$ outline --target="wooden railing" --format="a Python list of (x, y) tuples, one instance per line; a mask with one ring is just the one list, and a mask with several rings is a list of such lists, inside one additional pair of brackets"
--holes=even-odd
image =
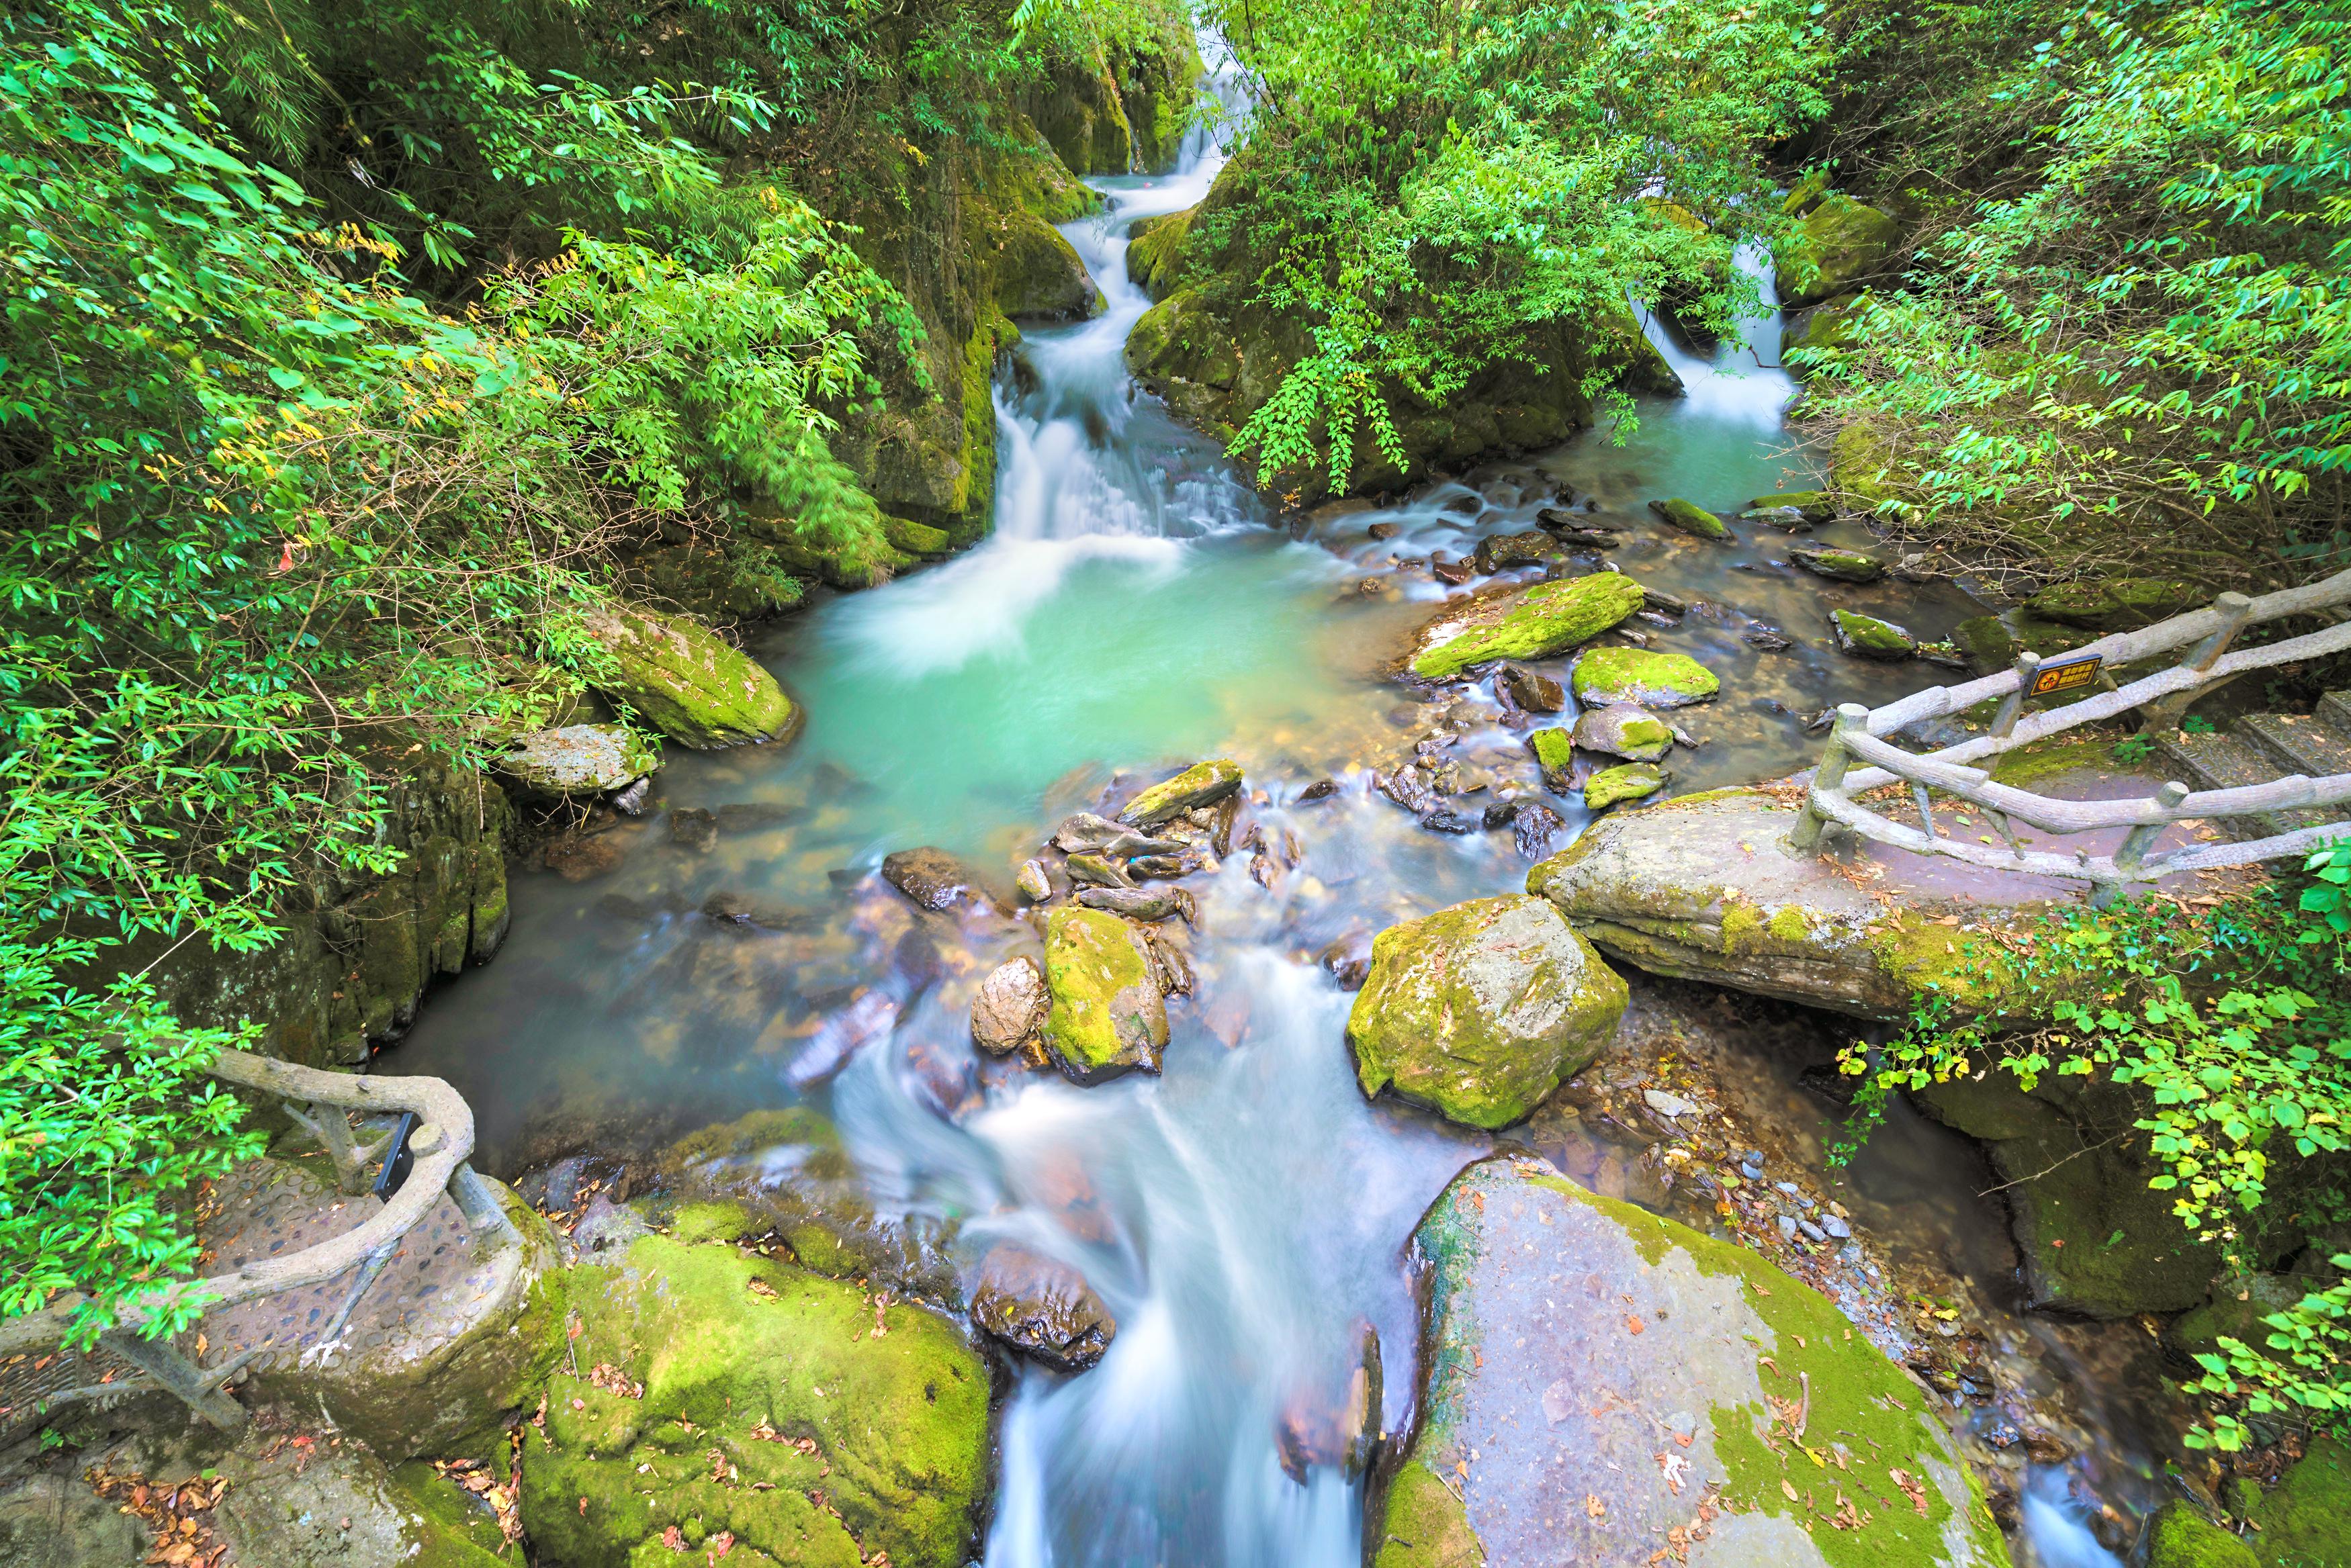
[[(366, 1076), (313, 1069), (225, 1048), (204, 1070), (223, 1082), (279, 1096), (294, 1120), (318, 1138), (332, 1162), (340, 1190), (350, 1196), (367, 1191), (390, 1139), (365, 1148), (355, 1140), (346, 1112), (414, 1113), (419, 1119), (407, 1145), (414, 1161), (404, 1182), (375, 1214), (348, 1232), (289, 1256), (263, 1259), (203, 1280), (179, 1282), (119, 1303), (99, 1342), (103, 1350), (183, 1400), (215, 1427), (241, 1426), (246, 1412), (223, 1387), (251, 1362), (277, 1346), (254, 1346), (202, 1368), (164, 1340), (141, 1338), (137, 1327), (148, 1307), (165, 1293), (198, 1300), (206, 1313), (327, 1282), (357, 1267), (358, 1276), (324, 1338), (334, 1338), (409, 1231), (426, 1218), (445, 1189), (478, 1245), (519, 1245), (521, 1239), (493, 1190), (468, 1163), (475, 1139), (474, 1114), (461, 1095), (439, 1078)], [(68, 1293), (36, 1313), (0, 1322), (0, 1359), (57, 1346), (86, 1297)], [(99, 1389), (90, 1388), (44, 1397), (50, 1405)], [(106, 1386), (108, 1395), (126, 1391), (120, 1382)]]
[[(2351, 774), (2285, 776), (2267, 784), (2198, 793), (2175, 781), (2139, 801), (2066, 801), (1994, 783), (1987, 771), (1969, 764), (2082, 725), (2141, 710), (2148, 728), (2174, 722), (2196, 697), (2242, 674), (2351, 649), (2351, 622), (2338, 614), (2351, 600), (2351, 570), (2314, 584), (2256, 597), (2223, 593), (2213, 605), (2137, 631), (2105, 637), (2062, 657), (2067, 662), (2099, 658), (2104, 690), (2061, 707), (2027, 714), (2024, 706), (2045, 660), (2026, 651), (2012, 669), (1971, 681), (1928, 689), (1874, 711), (1850, 703), (1839, 708), (1791, 844), (1801, 852), (1818, 852), (1825, 826), (1834, 821), (1876, 841), (1920, 853), (1939, 854), (1983, 867), (2089, 881), (2101, 905), (2127, 885), (2178, 872), (2247, 864), (2303, 854), (2351, 836), (2351, 819), (2239, 842), (2201, 844), (2152, 853), (2155, 839), (2171, 824), (2351, 805)], [(1987, 734), (1925, 754), (1910, 753), (1882, 738), (1916, 723), (1964, 711), (1996, 697), (2001, 701)], [(1936, 823), (1933, 796), (1938, 794), (1982, 810), (2000, 830), (2004, 848), (1944, 836)], [(2110, 855), (2026, 849), (2018, 838), (2017, 823), (2056, 836), (2119, 829), (2125, 836)], [(2336, 620), (2322, 630), (2241, 651), (2231, 647), (2246, 626), (2309, 614)], [(1907, 783), (1920, 825), (1914, 828), (1862, 802), (1862, 794), (1896, 782)], [(2179, 663), (2121, 685), (2111, 672), (2182, 648), (2190, 650)]]

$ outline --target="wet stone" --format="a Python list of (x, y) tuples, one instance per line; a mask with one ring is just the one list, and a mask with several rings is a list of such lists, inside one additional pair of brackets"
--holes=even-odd
[(1116, 1334), (1117, 1324), (1101, 1298), (1078, 1270), (1008, 1241), (994, 1246), (981, 1262), (971, 1293), (971, 1314), (976, 1324), (993, 1337), (1054, 1369), (1065, 1372), (1081, 1372), (1097, 1364)]
[(1508, 705), (1528, 712), (1550, 714), (1562, 711), (1566, 702), (1566, 692), (1561, 682), (1550, 677), (1518, 665), (1504, 665), (1497, 676), (1497, 690)]
[(669, 814), (667, 823), (670, 843), (695, 853), (707, 851), (715, 846), (719, 830), (718, 819), (715, 813), (702, 808), (676, 808)]
[(1539, 802), (1529, 801), (1520, 804), (1512, 823), (1515, 845), (1520, 857), (1531, 862), (1541, 860), (1552, 852), (1558, 836), (1565, 830), (1565, 822), (1555, 810)]
[(1040, 903), (1051, 898), (1052, 888), (1049, 874), (1042, 861), (1033, 858), (1023, 862), (1016, 876), (1016, 885), (1023, 896), (1032, 902)]
[(1087, 853), (1070, 856), (1064, 864), (1072, 882), (1097, 888), (1133, 888), (1132, 879), (1119, 865), (1101, 854)]
[(977, 880), (964, 865), (944, 850), (926, 846), (894, 852), (885, 857), (881, 867), (883, 879), (920, 907), (935, 911), (945, 910), (964, 900), (985, 901), (985, 895)]
[(1181, 914), (1188, 922), (1196, 917), (1190, 894), (1178, 888), (1154, 889), (1089, 887), (1077, 891), (1074, 901), (1082, 907), (1105, 910), (1134, 920), (1158, 921)]
[(998, 1056), (1010, 1054), (1041, 1035), (1050, 1002), (1042, 968), (1034, 959), (1023, 954), (1001, 964), (984, 979), (971, 1008), (971, 1029), (975, 1043), (983, 1050)]
[(1300, 804), (1311, 803), (1330, 798), (1339, 794), (1339, 787), (1334, 780), (1324, 778), (1308, 784), (1296, 797)]
[(568, 834), (550, 841), (541, 852), (542, 864), (569, 884), (583, 882), (610, 873), (618, 867), (624, 855), (621, 846), (609, 836)]

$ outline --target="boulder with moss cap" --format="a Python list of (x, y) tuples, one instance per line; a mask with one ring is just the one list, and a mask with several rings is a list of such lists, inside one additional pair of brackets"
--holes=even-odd
[(1872, 659), (1894, 661), (1911, 658), (1917, 651), (1919, 644), (1905, 627), (1845, 608), (1834, 609), (1830, 618), (1838, 646), (1844, 652)]
[[(1374, 1568), (1542, 1568), (1560, 1563), (1640, 1563), (1651, 1542), (1682, 1542), (1692, 1563), (1782, 1568), (2006, 1568), (2010, 1555), (1972, 1474), (1917, 1382), (1813, 1290), (1747, 1250), (1579, 1188), (1542, 1167), (1494, 1158), (1459, 1175), (1422, 1220), (1415, 1240), (1432, 1268), (1426, 1410), (1374, 1517)], [(1823, 1455), (1821, 1468), (1787, 1468), (1799, 1443)], [(1529, 1271), (1571, 1282), (1531, 1289)], [(1831, 1527), (1846, 1501), (1858, 1529)]]
[(1134, 1070), (1157, 1074), (1169, 1033), (1159, 972), (1144, 933), (1134, 923), (1108, 911), (1066, 906), (1051, 909), (1047, 920), (1045, 970), (1050, 1001), (1044, 1029), (1045, 1044), (1067, 1075), (1080, 1084), (1100, 1083)]
[(685, 618), (632, 608), (607, 608), (588, 616), (585, 626), (609, 656), (609, 668), (595, 677), (604, 694), (627, 705), (672, 739), (698, 751), (790, 737), (800, 724), (800, 713), (766, 669), (701, 625)]
[(1841, 192), (1830, 192), (1807, 213), (1775, 250), (1776, 274), (1787, 309), (1798, 309), (1844, 294), (1877, 275), (1904, 234), (1901, 223), (1887, 214)]
[(1597, 771), (1584, 782), (1584, 797), (1586, 807), (1596, 812), (1626, 801), (1645, 798), (1666, 787), (1667, 776), (1655, 763), (1631, 763)]
[(1578, 659), (1572, 677), (1572, 689), (1578, 701), (1586, 704), (1629, 704), (1649, 709), (1682, 707), (1711, 699), (1720, 691), (1718, 678), (1688, 655), (1610, 646), (1588, 650)]
[(1238, 764), (1224, 758), (1194, 763), (1173, 777), (1142, 791), (1119, 812), (1117, 821), (1131, 826), (1144, 828), (1158, 826), (1194, 808), (1215, 804), (1238, 792), (1244, 775)]
[(1373, 1096), (1387, 1088), (1466, 1125), (1493, 1129), (1520, 1120), (1569, 1076), (1587, 1065), (1614, 1037), (1629, 996), (1625, 985), (1552, 909), (1535, 898), (1506, 896), (1468, 902), (1388, 929), (1374, 938), (1370, 972), (1351, 1012), (1346, 1033), (1364, 1092)]
[(1619, 573), (1604, 572), (1483, 593), (1458, 606), (1450, 605), (1420, 628), (1406, 663), (1412, 675), (1426, 680), (1444, 680), (1476, 664), (1501, 659), (1533, 659), (1565, 652), (1619, 624), (1644, 607), (1642, 585)]
[(559, 798), (592, 795), (621, 789), (657, 770), (661, 764), (660, 748), (621, 724), (587, 723), (530, 732), (517, 736), (496, 763), (498, 771), (533, 794)]
[(1817, 545), (1797, 545), (1790, 548), (1788, 556), (1795, 565), (1814, 575), (1840, 581), (1860, 584), (1874, 582), (1885, 576), (1887, 566), (1884, 558), (1868, 551), (1842, 549)]
[(576, 1568), (610, 1568), (674, 1558), (670, 1532), (694, 1551), (724, 1534), (748, 1561), (852, 1566), (886, 1558), (902, 1568), (950, 1568), (964, 1562), (975, 1510), (987, 1494), (989, 1372), (956, 1327), (921, 1305), (879, 1303), (864, 1290), (727, 1246), (648, 1236), (634, 1242), (616, 1265), (576, 1267), (570, 1293), (578, 1321), (575, 1353), (550, 1380), (543, 1432), (532, 1434), (521, 1493), (522, 1518), (539, 1559)]
[(1649, 502), (1650, 508), (1660, 519), (1679, 531), (1710, 540), (1726, 540), (1730, 532), (1719, 517), (1685, 499), (1672, 498)]
[(1664, 758), (1675, 742), (1671, 727), (1644, 710), (1632, 704), (1615, 704), (1590, 709), (1578, 715), (1572, 734), (1575, 747), (1641, 763), (1653, 763)]

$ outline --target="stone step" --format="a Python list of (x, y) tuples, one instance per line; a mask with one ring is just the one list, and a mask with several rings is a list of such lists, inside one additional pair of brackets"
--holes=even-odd
[[(2266, 751), (2239, 735), (2212, 732), (2193, 733), (2173, 731), (2158, 737), (2155, 751), (2167, 776), (2177, 777), (2199, 791), (2243, 787), (2271, 782), (2296, 769), (2281, 767)], [(2235, 840), (2247, 840), (2288, 832), (2325, 820), (2324, 815), (2301, 810), (2217, 820), (2214, 825)]]
[(2332, 729), (2346, 735), (2351, 735), (2351, 691), (2339, 691), (2325, 693), (2318, 704), (2314, 716)]
[(2244, 716), (2236, 722), (2233, 733), (2250, 742), (2277, 764), (2282, 774), (2300, 773), (2314, 779), (2351, 772), (2351, 737), (2319, 717), (2262, 713)]

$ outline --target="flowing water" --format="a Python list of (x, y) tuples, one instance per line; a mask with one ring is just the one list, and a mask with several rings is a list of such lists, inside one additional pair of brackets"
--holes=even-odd
[[(1121, 1325), (1100, 1367), (1076, 1377), (1025, 1369), (1008, 1400), (987, 1560), (998, 1568), (1347, 1567), (1362, 1561), (1360, 1487), (1326, 1466), (1291, 1481), (1276, 1446), (1280, 1412), (1343, 1390), (1366, 1323), (1383, 1346), (1388, 1428), (1409, 1418), (1416, 1327), (1399, 1254), (1421, 1210), (1487, 1141), (1360, 1095), (1341, 1035), (1349, 999), (1313, 961), (1324, 945), (1463, 898), (1519, 888), (1526, 869), (1505, 833), (1444, 836), (1370, 792), (1367, 773), (1438, 722), (1496, 782), (1533, 780), (1522, 741), (1480, 691), (1443, 710), (1416, 703), (1384, 677), (1403, 637), (1447, 591), (1423, 563), (1526, 527), (1560, 492), (1630, 531), (1617, 566), (1699, 605), (1659, 645), (1693, 653), (1722, 675), (1722, 700), (1679, 717), (1706, 744), (1676, 755), (1677, 789), (1770, 776), (1803, 765), (1817, 748), (1801, 718), (1838, 699), (1883, 702), (1941, 672), (1848, 659), (1827, 639), (1824, 587), (1774, 558), (1787, 538), (1741, 524), (1734, 545), (1702, 544), (1650, 524), (1646, 502), (1676, 494), (1723, 510), (1811, 474), (1784, 433), (1776, 313), (1708, 351), (1651, 327), (1690, 393), (1642, 401), (1639, 432), (1619, 445), (1604, 434), (1425, 488), (1384, 508), (1280, 528), (1219, 452), (1132, 389), (1119, 349), (1148, 303), (1124, 275), (1127, 224), (1197, 201), (1220, 161), (1198, 138), (1175, 175), (1098, 180), (1107, 211), (1065, 228), (1103, 291), (1104, 310), (1085, 324), (1031, 331), (999, 395), (1000, 481), (996, 534), (972, 553), (873, 592), (823, 599), (757, 645), (810, 716), (792, 748), (671, 756), (657, 805), (721, 808), (719, 846), (698, 856), (666, 844), (655, 815), (614, 830), (632, 848), (616, 874), (579, 888), (538, 877), (517, 884), (514, 929), (497, 963), (451, 984), (397, 1052), (396, 1067), (449, 1077), (478, 1108), (485, 1158), (507, 1175), (547, 1155), (661, 1137), (760, 1107), (810, 1103), (831, 1116), (876, 1207), (948, 1233), (961, 1260), (1009, 1237), (1082, 1268)], [(872, 876), (885, 852), (929, 843), (956, 853), (1009, 897), (1009, 871), (1068, 811), (1094, 805), (1104, 786), (1208, 754), (1242, 763), (1261, 830), (1301, 857), (1262, 888), (1238, 856), (1198, 877), (1197, 992), (1174, 1007), (1165, 1075), (1085, 1089), (975, 1058), (966, 1014), (976, 977), (1034, 935), (1009, 919), (917, 917)], [(2105, 1562), (2053, 1470), (2029, 1499), (2030, 1536), (2050, 1565)], [(1938, 637), (1974, 607), (1954, 588), (1884, 585), (1834, 595)], [(1951, 1150), (1929, 1133), (1855, 1173), (1859, 1188), (1923, 1186), (1949, 1200)], [(1995, 1297), (2005, 1242), (1983, 1205), (1949, 1221), (1977, 1239)], [(1763, 622), (1796, 645), (1767, 654), (1740, 638)], [(1301, 787), (1328, 776), (1339, 793), (1307, 804)]]

